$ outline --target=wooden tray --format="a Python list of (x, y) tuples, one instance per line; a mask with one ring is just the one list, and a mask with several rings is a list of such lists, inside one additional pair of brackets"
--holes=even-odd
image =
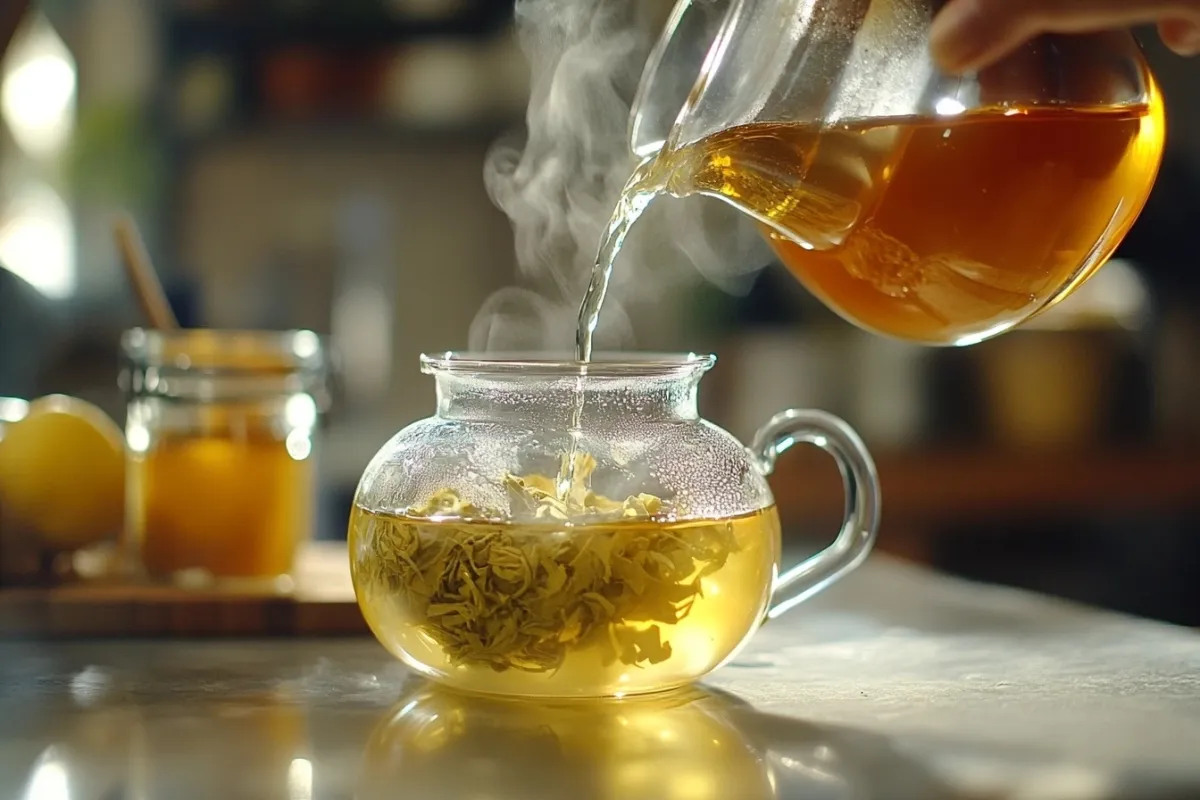
[(164, 637), (283, 636), (327, 636), (369, 634), (354, 597), (344, 542), (313, 543), (302, 553), (298, 564), (295, 590), (289, 594), (238, 593), (215, 590), (188, 590), (165, 587), (88, 583), (44, 589), (7, 589), (0, 592), (0, 638)]

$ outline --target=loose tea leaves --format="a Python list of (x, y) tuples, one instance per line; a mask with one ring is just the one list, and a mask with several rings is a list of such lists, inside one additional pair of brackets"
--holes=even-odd
[(665, 510), (663, 502), (655, 496), (644, 494), (630, 496), (624, 501), (617, 501), (598, 495), (590, 490), (590, 479), (597, 465), (594, 457), (585, 453), (576, 453), (572, 462), (567, 455), (563, 456), (560, 475), (567, 477), (566, 487), (560, 487), (558, 481), (542, 475), (518, 476), (510, 474), (505, 477), (505, 484), (508, 489), (512, 516), (529, 515), (536, 519), (571, 520), (577, 522), (582, 520), (645, 519), (655, 517)]
[[(655, 517), (664, 509), (660, 498), (641, 494), (617, 501), (594, 494), (588, 487), (595, 460), (580, 454), (565, 492), (557, 492), (554, 479), (539, 475), (506, 478), (513, 515), (531, 514), (538, 524), (471, 521), (501, 518), (494, 512), (482, 513), (450, 490), (438, 491), (425, 505), (395, 517), (375, 516), (373, 535), (367, 539), (372, 569), (369, 584), (392, 595), (422, 630), (443, 649), (453, 663), (540, 672), (555, 670), (570, 651), (597, 646), (605, 662), (640, 666), (662, 662), (673, 654), (666, 630), (688, 615), (695, 600), (702, 596), (702, 579), (721, 568), (737, 547), (731, 525), (722, 522), (675, 531)], [(555, 527), (546, 522), (586, 519), (579, 525)]]

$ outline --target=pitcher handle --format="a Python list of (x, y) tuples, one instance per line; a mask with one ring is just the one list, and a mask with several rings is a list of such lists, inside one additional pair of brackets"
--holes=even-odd
[(845, 494), (845, 514), (842, 526), (834, 542), (823, 550), (781, 574), (775, 584), (767, 617), (773, 619), (826, 588), (861, 564), (872, 548), (880, 521), (881, 492), (875, 464), (859, 435), (843, 419), (819, 410), (793, 409), (778, 414), (759, 430), (750, 449), (762, 474), (767, 477), (773, 472), (777, 456), (799, 442), (815, 445), (832, 456), (842, 475)]

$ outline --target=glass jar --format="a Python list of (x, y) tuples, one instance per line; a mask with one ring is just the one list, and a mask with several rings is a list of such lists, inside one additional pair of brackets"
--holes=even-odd
[(128, 457), (127, 502), (127, 541), (138, 569), (151, 579), (188, 583), (278, 583), (291, 575), (299, 545), (311, 536), (315, 511), (314, 431), (327, 401), (325, 355), (321, 339), (311, 331), (257, 332), (207, 330), (157, 331), (134, 329), (124, 334), (122, 384), (128, 395), (126, 443)]
[[(18, 531), (3, 499), (3, 491), (0, 489), (0, 555), (0, 587), (25, 581), (32, 575), (36, 575), (38, 568), (37, 557), (30, 558), (24, 551), (28, 551), (29, 547), (22, 547), (23, 531)], [(23, 399), (0, 397), (0, 440), (4, 439), (6, 428), (10, 425), (18, 422), (25, 417), (28, 412), (29, 403)]]
[[(423, 369), (436, 380), (437, 412), (395, 434), (368, 465), (358, 487), (349, 530), (351, 572), (360, 608), (376, 636), (388, 650), (427, 676), (468, 691), (525, 696), (598, 697), (654, 692), (688, 684), (731, 659), (766, 617), (781, 614), (858, 566), (871, 548), (879, 522), (879, 487), (873, 464), (859, 437), (843, 421), (817, 410), (790, 410), (777, 415), (760, 430), (750, 448), (698, 416), (698, 384), (715, 360), (710, 356), (617, 356), (588, 363), (448, 354), (423, 358)], [(844, 475), (847, 503), (844, 525), (831, 547), (780, 574), (780, 524), (767, 478), (779, 453), (798, 442), (810, 443), (832, 454)]]

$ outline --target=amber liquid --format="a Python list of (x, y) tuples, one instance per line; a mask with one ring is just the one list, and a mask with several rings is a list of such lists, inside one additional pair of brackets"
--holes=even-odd
[[(373, 633), (388, 650), (419, 671), (458, 689), (482, 693), (550, 697), (620, 696), (664, 690), (688, 684), (728, 660), (762, 621), (777, 571), (780, 543), (779, 519), (774, 507), (730, 519), (671, 522), (623, 522), (592, 525), (514, 524), (409, 518), (357, 508), (352, 511), (348, 532), (353, 581), (360, 606)], [(663, 608), (623, 608), (623, 616), (602, 634), (565, 647), (561, 660), (549, 669), (500, 668), (482, 659), (455, 659), (439, 644), (437, 622), (429, 608), (414, 608), (413, 595), (382, 578), (389, 560), (415, 557), (387, 550), (385, 530), (395, 526), (411, 526), (425, 537), (451, 536), (466, 543), (500, 530), (519, 546), (570, 537), (580, 544), (624, 531), (690, 542), (713, 526), (723, 526), (732, 545), (722, 566), (708, 574), (689, 574), (684, 583), (699, 582), (699, 591), (688, 599), (686, 610), (673, 624), (662, 623)], [(654, 663), (630, 663), (615, 657), (609, 643), (632, 631), (644, 630), (654, 625), (671, 655)], [(469, 625), (480, 634), (484, 648), (495, 654), (504, 648), (491, 634), (524, 610), (523, 602), (490, 600), (472, 610)], [(566, 620), (537, 621), (551, 643), (568, 638), (558, 630), (570, 626)], [(522, 591), (549, 591), (546, 572), (538, 569)], [(596, 594), (607, 595), (610, 586), (602, 586)], [(568, 584), (574, 566), (566, 567)]]
[(609, 270), (624, 235), (650, 196), (705, 194), (725, 199), (758, 219), (784, 266), (827, 305), (858, 326), (886, 335), (927, 344), (969, 344), (1002, 332), (1052, 304), (1101, 266), (1124, 237), (1146, 201), (1160, 163), (1165, 133), (1161, 97), (1153, 85), (1148, 105), (1121, 109), (984, 109), (948, 119), (915, 119), (849, 125), (820, 131), (805, 125), (768, 123), (740, 126), (663, 155), (641, 169), (627, 188), (599, 260), (593, 288)]
[(218, 579), (270, 579), (290, 574), (300, 542), (311, 529), (312, 460), (296, 460), (285, 444), (264, 433), (260, 436), (166, 436), (131, 463), (132, 499), (130, 507), (144, 568), (152, 576), (168, 578), (193, 573)]

